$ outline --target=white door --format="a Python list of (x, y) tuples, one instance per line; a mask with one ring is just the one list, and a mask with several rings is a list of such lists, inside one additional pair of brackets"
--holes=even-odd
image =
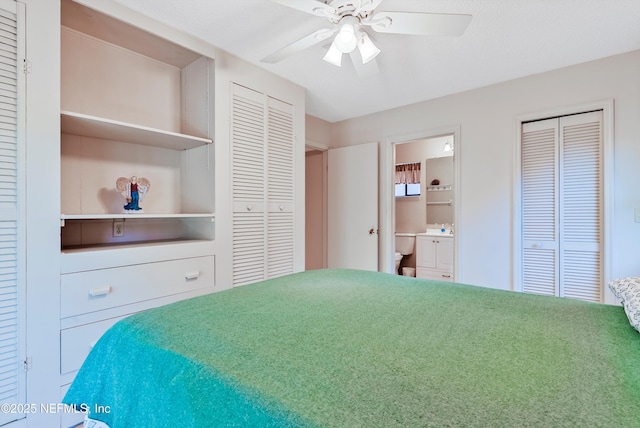
[(328, 241), (327, 264), (329, 268), (346, 268), (378, 271), (378, 143), (370, 143), (328, 150)]
[[(21, 366), (25, 354), (24, 337), (25, 308), (24, 303), (25, 284), (24, 275), (24, 226), (21, 220), (25, 217), (24, 198), (24, 133), (22, 133), (24, 108), (21, 95), (24, 88), (24, 74), (19, 72), (19, 65), (24, 57), (23, 21), (25, 15), (24, 4), (8, 0), (1, 0), (0, 5), (0, 30), (2, 34), (0, 38), (0, 402), (4, 405), (21, 404), (25, 403), (25, 372)], [(0, 413), (0, 426), (24, 417), (24, 413), (6, 411)]]
[(523, 246), (522, 253), (522, 276), (523, 292), (569, 297), (596, 302), (602, 301), (603, 283), (602, 266), (603, 190), (604, 184), (602, 170), (603, 158), (602, 111), (597, 111), (523, 124), (521, 145)]
[(231, 105), (231, 127), (233, 214), (233, 251), (233, 285), (237, 286), (292, 273), (294, 256), (294, 167), (294, 115), (293, 106), (264, 94), (233, 83)]

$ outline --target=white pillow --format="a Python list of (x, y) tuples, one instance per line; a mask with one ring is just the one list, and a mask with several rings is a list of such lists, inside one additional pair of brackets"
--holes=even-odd
[(608, 284), (614, 294), (621, 302), (631, 325), (640, 332), (640, 277), (630, 277), (611, 281)]

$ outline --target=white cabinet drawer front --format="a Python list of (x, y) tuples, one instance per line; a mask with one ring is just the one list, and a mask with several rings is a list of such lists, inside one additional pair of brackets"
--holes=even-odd
[(453, 282), (453, 276), (452, 272), (440, 271), (436, 270), (432, 270), (418, 267), (416, 270), (416, 276), (417, 278)]
[(117, 317), (98, 322), (63, 330), (61, 332), (61, 374), (73, 372), (78, 370), (93, 347), (98, 340), (111, 326), (124, 317)]
[(214, 260), (213, 256), (202, 257), (176, 260), (83, 272), (61, 275), (61, 318), (83, 314), (156, 298), (213, 286), (214, 280)]

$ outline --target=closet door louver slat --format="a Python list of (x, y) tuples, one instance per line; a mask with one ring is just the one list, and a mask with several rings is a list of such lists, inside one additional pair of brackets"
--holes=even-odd
[[(20, 361), (24, 357), (21, 333), (24, 314), (18, 309), (23, 305), (21, 296), (24, 291), (23, 256), (23, 239), (20, 219), (24, 217), (19, 214), (23, 209), (21, 193), (21, 167), (23, 163), (18, 131), (19, 109), (19, 91), (21, 91), (23, 77), (18, 73), (19, 63), (24, 56), (24, 46), (21, 27), (24, 14), (24, 5), (7, 0), (0, 2), (0, 403), (25, 403), (25, 377)], [(16, 414), (0, 413), (0, 426), (25, 416)]]

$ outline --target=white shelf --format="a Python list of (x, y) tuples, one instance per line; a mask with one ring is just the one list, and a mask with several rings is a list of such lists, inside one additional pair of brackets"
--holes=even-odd
[(184, 150), (213, 143), (211, 139), (187, 135), (129, 123), (68, 111), (61, 111), (61, 127), (62, 133), (96, 138), (100, 139), (125, 142), (176, 150)]
[(118, 214), (61, 214), (61, 220), (92, 220), (125, 219), (165, 219), (210, 218), (213, 220), (215, 218), (215, 214), (211, 213), (196, 213), (174, 214), (143, 214), (145, 213), (137, 214), (122, 213)]

